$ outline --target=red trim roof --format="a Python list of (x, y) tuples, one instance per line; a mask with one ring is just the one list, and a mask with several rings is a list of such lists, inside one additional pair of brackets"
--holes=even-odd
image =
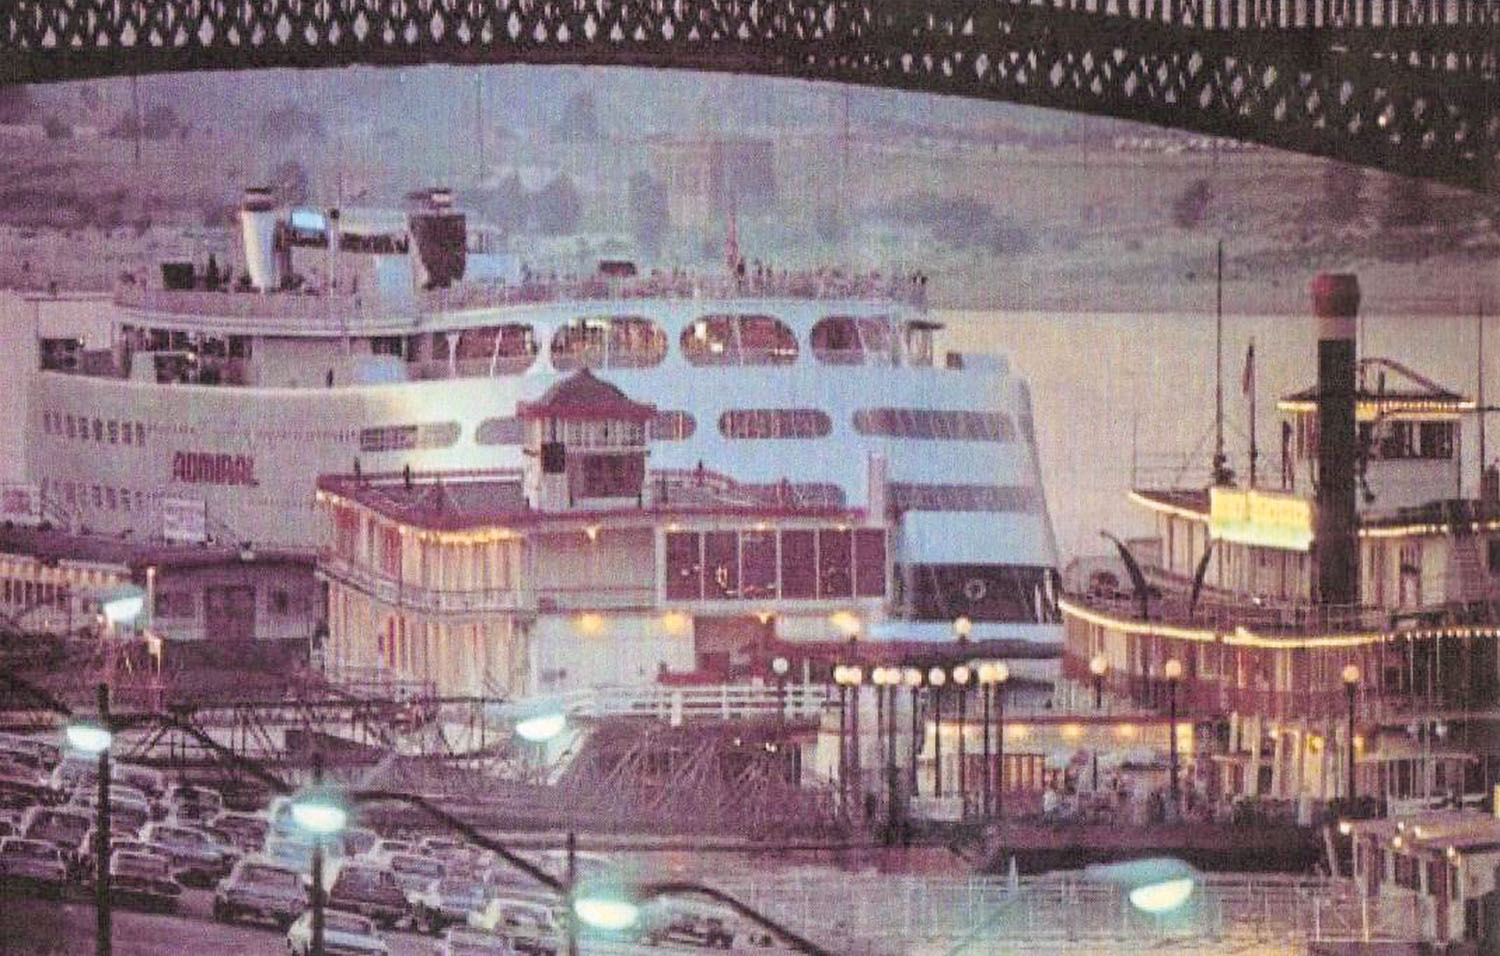
[(549, 418), (572, 421), (621, 420), (636, 422), (647, 422), (655, 416), (656, 406), (632, 401), (616, 386), (598, 378), (587, 367), (554, 384), (535, 402), (520, 402), (517, 406), (517, 416), (522, 419)]

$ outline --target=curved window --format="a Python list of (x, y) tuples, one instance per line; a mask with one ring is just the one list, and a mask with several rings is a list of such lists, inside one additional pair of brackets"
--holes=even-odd
[(887, 487), (889, 509), (894, 512), (907, 511), (1034, 513), (1040, 513), (1042, 509), (1041, 494), (1032, 486), (1007, 486), (1003, 485), (891, 483)]
[(647, 368), (659, 365), (667, 352), (667, 339), (664, 331), (649, 319), (637, 316), (619, 317), (591, 317), (579, 319), (562, 326), (554, 333), (550, 347), (551, 360), (558, 371), (570, 371), (581, 367), (596, 368)]
[(853, 425), (858, 434), (866, 435), (921, 439), (1002, 442), (1015, 442), (1016, 430), (1009, 416), (1003, 413), (907, 408), (872, 408), (854, 412)]
[(609, 331), (607, 319), (580, 319), (561, 326), (553, 334), (550, 346), (550, 356), (555, 369), (563, 372), (575, 370), (582, 367), (593, 369), (603, 368)]
[(651, 438), (656, 441), (681, 441), (690, 439), (696, 431), (696, 421), (689, 412), (678, 410), (662, 410), (657, 412), (651, 424)]
[(498, 326), (464, 329), (458, 334), (454, 354), (455, 368), (459, 376), (485, 376), (505, 374), (518, 374), (533, 365), (538, 349), (532, 326), (520, 324), (507, 324)]
[(882, 317), (827, 316), (816, 323), (811, 330), (810, 343), (815, 356), (822, 364), (859, 365), (869, 362), (889, 363), (893, 338), (889, 321)]
[(645, 317), (612, 317), (609, 321), (609, 334), (607, 363), (609, 368), (647, 368), (659, 365), (667, 353), (667, 338), (665, 332), (656, 324)]
[(523, 441), (523, 430), (521, 420), (515, 417), (485, 418), (476, 429), (475, 442), (480, 445), (521, 445)]
[(831, 421), (828, 415), (818, 409), (806, 408), (787, 408), (783, 409), (742, 409), (726, 411), (719, 418), (719, 428), (724, 437), (731, 439), (808, 439), (826, 437), (831, 431)]
[(461, 429), (457, 422), (441, 422), (416, 425), (386, 426), (362, 429), (358, 438), (361, 452), (380, 452), (440, 449), (450, 447), (457, 442)]
[(689, 363), (700, 366), (729, 365), (785, 365), (795, 362), (798, 352), (798, 344), (794, 333), (786, 324), (769, 315), (730, 315), (716, 314), (702, 316), (685, 328), (680, 339), (680, 349)]

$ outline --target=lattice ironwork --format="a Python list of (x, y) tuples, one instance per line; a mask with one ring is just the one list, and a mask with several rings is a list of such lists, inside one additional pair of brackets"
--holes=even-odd
[(993, 99), (1112, 116), (1242, 139), (1488, 191), (1500, 142), (1495, 86), (1500, 0), (889, 0), (11, 0), (0, 5), (0, 82), (33, 82), (186, 70), (426, 63), (563, 63), (681, 68), (809, 78)]

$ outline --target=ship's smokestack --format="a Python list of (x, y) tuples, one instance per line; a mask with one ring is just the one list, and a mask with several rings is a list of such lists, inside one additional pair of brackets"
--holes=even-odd
[(1352, 274), (1319, 274), (1310, 286), (1318, 325), (1318, 479), (1316, 498), (1317, 600), (1327, 605), (1350, 605), (1358, 602), (1358, 582), (1355, 469), (1357, 460), (1356, 391), (1356, 318), (1360, 301), (1358, 278)]
[(454, 198), (451, 190), (440, 187), (408, 194), (408, 222), (415, 249), (414, 261), (417, 285), (422, 289), (444, 288), (461, 279), (465, 273), (467, 244), (465, 215), (453, 209)]
[(250, 187), (244, 191), (240, 212), (246, 271), (252, 287), (260, 291), (273, 291), (279, 288), (281, 279), (276, 242), (276, 234), (278, 222), (276, 201), (270, 189), (262, 187)]

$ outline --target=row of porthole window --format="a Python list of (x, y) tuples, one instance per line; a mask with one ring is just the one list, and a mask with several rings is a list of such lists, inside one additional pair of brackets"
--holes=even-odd
[[(860, 435), (931, 440), (980, 441), (1008, 443), (1016, 439), (1016, 429), (1005, 413), (905, 408), (878, 408), (856, 411), (853, 417), (854, 428)], [(732, 440), (811, 439), (826, 437), (832, 431), (832, 421), (825, 411), (813, 408), (728, 409), (719, 416), (719, 433)], [(457, 421), (381, 427), (362, 429), (359, 438), (361, 452), (378, 452), (441, 449), (457, 444), (460, 428)], [(652, 423), (652, 438), (657, 441), (681, 441), (691, 439), (697, 428), (695, 417), (684, 410), (660, 410)], [(477, 428), (475, 439), (478, 445), (519, 445), (524, 441), (520, 419), (513, 417), (485, 418)]]
[(146, 443), (146, 425), (138, 421), (130, 421), (91, 419), (53, 411), (43, 411), (43, 426), (45, 434), (79, 440), (144, 447)]
[[(563, 325), (553, 333), (548, 350), (555, 370), (569, 371), (585, 367), (593, 369), (651, 368), (660, 365), (668, 352), (668, 336), (655, 321), (640, 316), (584, 317)], [(708, 314), (693, 321), (680, 333), (679, 348), (686, 361), (695, 366), (772, 366), (794, 364), (801, 350), (795, 332), (778, 317), (759, 314)], [(530, 325), (514, 323), (411, 338), (411, 362), (453, 363), (466, 371), (515, 375), (530, 368), (540, 350), (536, 330)], [(893, 324), (888, 317), (827, 316), (815, 323), (810, 332), (811, 349), (820, 363), (834, 365), (891, 364), (896, 338)]]

